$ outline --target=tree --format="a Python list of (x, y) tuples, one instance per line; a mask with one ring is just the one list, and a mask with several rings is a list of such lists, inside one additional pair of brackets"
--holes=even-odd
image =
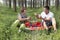
[(50, 7), (50, 0), (48, 0), (48, 3)]
[(43, 1), (43, 7), (44, 5), (44, 0)]
[(59, 0), (55, 0), (55, 3), (56, 9), (59, 9)]
[(33, 8), (35, 7), (35, 3), (34, 5), (35, 0), (33, 0)]
[(13, 6), (15, 13), (17, 11), (16, 8), (16, 0), (13, 0)]
[(20, 0), (22, 1), (22, 7), (24, 7), (24, 0)]
[(40, 7), (42, 7), (42, 0), (40, 0)]
[(37, 1), (38, 0), (35, 0), (34, 5), (36, 9)]
[(36, 1), (38, 0), (33, 0), (33, 8), (36, 8)]
[(20, 8), (20, 0), (18, 0), (18, 5)]
[(9, 0), (9, 8), (11, 8), (11, 0)]
[(46, 0), (46, 6), (48, 6), (48, 0)]
[(32, 1), (32, 0), (31, 1), (31, 9), (33, 4)]
[(4, 3), (7, 7), (8, 5), (7, 0), (3, 0)]
[(25, 8), (27, 7), (27, 3), (26, 5), (27, 1), (25, 0)]
[(50, 6), (50, 0), (46, 0), (46, 6)]

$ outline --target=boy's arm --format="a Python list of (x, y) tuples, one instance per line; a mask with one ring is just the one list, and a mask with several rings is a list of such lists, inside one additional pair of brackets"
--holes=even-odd
[(47, 18), (42, 18), (42, 16), (39, 16), (39, 19), (41, 19), (45, 21), (46, 19)]
[(41, 17), (42, 13), (40, 16), (40, 14), (36, 14), (35, 12), (35, 16), (39, 19), (47, 20), (45, 19), (47, 18), (42, 18), (42, 15)]

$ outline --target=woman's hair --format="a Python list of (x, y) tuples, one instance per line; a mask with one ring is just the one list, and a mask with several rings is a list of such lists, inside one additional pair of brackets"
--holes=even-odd
[(23, 11), (27, 9), (24, 7), (22, 7), (21, 12), (21, 13), (25, 12)]

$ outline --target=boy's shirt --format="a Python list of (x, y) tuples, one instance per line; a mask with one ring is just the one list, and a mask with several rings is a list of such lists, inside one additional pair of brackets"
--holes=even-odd
[[(48, 18), (48, 17), (52, 19), (54, 16), (54, 14), (53, 13), (49, 11), (49, 13), (47, 14), (44, 12), (43, 12), (39, 15), (43, 18)], [(43, 19), (42, 21), (44, 21)]]

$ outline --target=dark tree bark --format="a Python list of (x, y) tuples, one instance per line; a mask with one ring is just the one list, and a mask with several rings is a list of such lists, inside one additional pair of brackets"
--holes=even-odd
[(27, 1), (25, 0), (25, 8), (27, 7), (27, 3), (26, 5)]
[(46, 5), (44, 6), (48, 6), (48, 0), (46, 0)]
[(34, 4), (35, 0), (33, 0), (33, 9), (35, 6), (34, 5), (36, 4)]
[(43, 1), (43, 7), (44, 5), (44, 0)]
[(55, 4), (57, 11), (59, 8), (59, 0), (55, 0)]
[(42, 7), (42, 0), (40, 0), (40, 7)]
[(40, 0), (38, 0), (38, 9), (40, 6)]
[(35, 0), (34, 4), (35, 3), (34, 5), (36, 9), (37, 0)]
[(50, 7), (50, 0), (48, 0), (48, 3)]
[(18, 5), (20, 8), (20, 0), (18, 0)]
[(36, 8), (36, 0), (33, 0), (33, 8)]
[(31, 1), (31, 9), (32, 7), (32, 3), (33, 5), (32, 0)]
[(13, 0), (13, 6), (15, 13), (17, 11), (16, 8), (16, 0)]
[(11, 8), (11, 0), (9, 0), (9, 8)]
[(24, 0), (20, 0), (22, 1), (22, 7), (24, 7)]

